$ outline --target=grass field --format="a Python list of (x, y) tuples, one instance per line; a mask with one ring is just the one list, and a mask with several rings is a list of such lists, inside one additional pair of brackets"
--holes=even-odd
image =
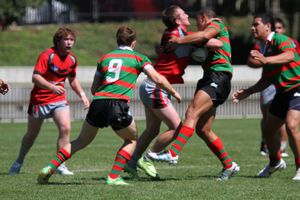
[[(122, 141), (108, 128), (101, 131), (91, 145), (79, 152), (67, 162), (70, 169), (74, 170), (75, 176), (64, 177), (57, 175), (52, 176), (48, 185), (39, 185), (35, 183), (39, 170), (47, 164), (54, 155), (57, 132), (55, 125), (50, 122), (44, 124), (41, 133), (26, 159), (20, 175), (12, 176), (7, 175), (8, 169), (18, 153), (20, 142), (26, 128), (26, 123), (11, 124), (2, 122), (0, 129), (0, 199), (7, 199), (134, 199), (147, 199), (151, 200), (160, 199), (208, 199), (212, 200), (223, 199), (300, 199), (300, 182), (291, 181), (295, 171), (293, 157), (285, 158), (288, 167), (285, 171), (274, 174), (271, 178), (265, 179), (254, 178), (256, 174), (267, 162), (267, 158), (259, 155), (258, 147), (260, 136), (258, 119), (218, 119), (215, 124), (214, 129), (223, 140), (229, 153), (242, 168), (238, 176), (226, 182), (216, 182), (217, 175), (221, 168), (219, 161), (215, 158), (202, 141), (195, 134), (182, 152), (179, 164), (174, 167), (161, 163), (155, 164), (161, 177), (161, 181), (151, 181), (144, 173), (140, 172), (142, 180), (138, 181), (126, 180), (132, 185), (125, 187), (114, 187), (104, 185), (104, 179), (111, 168), (115, 153)], [(82, 122), (73, 122), (73, 138), (77, 136)], [(138, 125), (140, 132), (145, 127), (145, 123), (139, 120)], [(122, 175), (128, 180), (127, 173)], [(291, 155), (290, 148), (287, 152)]]

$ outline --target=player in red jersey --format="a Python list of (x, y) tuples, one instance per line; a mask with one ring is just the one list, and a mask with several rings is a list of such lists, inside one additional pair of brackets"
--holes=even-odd
[[(146, 174), (154, 178), (159, 178), (158, 174), (151, 160), (153, 159), (153, 155), (162, 151), (174, 140), (176, 128), (180, 125), (181, 119), (174, 107), (167, 92), (148, 79), (143, 81), (140, 87), (140, 97), (144, 105), (146, 117), (146, 128), (138, 139), (137, 146), (131, 159), (125, 169), (128, 172), (134, 177), (138, 177), (137, 172), (137, 166), (146, 172)], [(182, 37), (188, 34), (187, 28), (190, 24), (188, 16), (183, 9), (173, 4), (162, 12), (162, 20), (166, 27), (161, 39), (160, 50), (157, 61), (154, 67), (159, 73), (167, 78), (170, 83), (175, 84), (183, 84), (184, 82), (182, 77), (190, 59), (190, 55), (195, 46), (189, 45), (183, 45), (173, 49), (169, 49), (167, 46), (168, 40), (172, 37)], [(160, 134), (154, 144), (142, 158), (141, 157), (151, 142), (160, 132), (160, 126), (163, 121), (169, 129), (165, 132)], [(222, 46), (221, 40), (212, 39), (205, 45), (209, 48), (218, 48)]]
[(130, 160), (136, 145), (137, 131), (135, 123), (129, 110), (129, 105), (138, 75), (142, 72), (146, 73), (151, 80), (172, 95), (177, 101), (181, 102), (181, 97), (177, 91), (170, 84), (165, 77), (156, 72), (149, 59), (145, 56), (133, 50), (136, 45), (136, 34), (135, 30), (127, 26), (121, 26), (117, 32), (117, 43), (119, 48), (108, 53), (99, 60), (91, 89), (94, 98), (92, 102), (78, 138), (67, 144), (59, 151), (55, 159), (52, 160), (50, 164), (42, 169), (38, 177), (38, 183), (42, 184), (47, 183), (49, 178), (61, 163), (70, 158), (73, 154), (87, 146), (95, 137), (99, 128), (111, 126), (115, 133), (122, 138), (124, 142), (118, 151), (111, 171), (106, 179), (106, 184), (111, 185), (127, 185), (120, 175), (128, 160)]
[(173, 37), (168, 41), (172, 44), (178, 45), (187, 44), (202, 44), (213, 38), (219, 39), (223, 43), (222, 48), (209, 52), (208, 57), (202, 65), (204, 72), (203, 78), (198, 81), (196, 90), (193, 98), (190, 103), (186, 112), (184, 122), (180, 129), (178, 129), (178, 134), (175, 140), (167, 151), (156, 156), (155, 160), (172, 162), (177, 161), (179, 154), (188, 140), (193, 134), (195, 129), (200, 138), (204, 140), (207, 145), (216, 156), (222, 164), (223, 168), (217, 180), (226, 180), (238, 173), (240, 167), (234, 162), (225, 149), (222, 140), (213, 132), (212, 128), (216, 113), (216, 108), (225, 102), (231, 90), (231, 79), (233, 70), (231, 64), (231, 49), (228, 30), (224, 23), (220, 19), (216, 18), (216, 13), (211, 9), (202, 9), (197, 15), (197, 25), (199, 31), (180, 38)]
[[(84, 109), (89, 108), (89, 102), (81, 86), (79, 81), (76, 77), (77, 60), (71, 49), (75, 42), (75, 35), (74, 31), (68, 28), (59, 28), (53, 37), (53, 41), (54, 47), (48, 48), (40, 54), (34, 68), (32, 79), (34, 86), (31, 92), (30, 103), (28, 109), (28, 118), (27, 131), (24, 135), (18, 157), (11, 167), (9, 173), (11, 175), (18, 174), (20, 171), (26, 155), (29, 151), (38, 135), (44, 119), (52, 117), (59, 131), (57, 143), (57, 149), (61, 148), (69, 142), (70, 138), (71, 125), (69, 104), (66, 98), (65, 80), (68, 79), (72, 89), (80, 98), (84, 105)], [(69, 171), (65, 165), (63, 165), (56, 171), (63, 175), (73, 175), (73, 172)]]
[(0, 80), (0, 93), (3, 95), (5, 95), (9, 90), (8, 84), (4, 81), (1, 79)]
[(233, 93), (232, 97), (234, 102), (238, 102), (246, 98), (252, 94), (263, 90), (271, 84), (274, 84), (276, 90), (276, 94), (271, 104), (264, 123), (263, 126), (263, 134), (267, 144), (269, 152), (269, 163), (258, 173), (258, 177), (270, 177), (274, 172), (285, 169), (286, 165), (285, 161), (281, 158), (279, 128), (285, 123), (288, 134), (290, 145), (294, 155), (296, 170), (296, 174), (293, 178), (293, 180), (300, 180), (300, 134), (299, 130), (300, 118), (300, 64), (300, 57), (296, 51), (294, 42), (287, 37), (287, 36), (273, 32), (274, 28), (274, 21), (272, 16), (264, 14), (254, 16), (251, 29), (253, 37), (264, 44), (263, 51), (261, 52), (254, 50), (251, 51), (248, 59), (248, 64), (255, 67), (263, 67), (263, 71), (262, 76), (259, 81), (249, 88), (239, 90)]

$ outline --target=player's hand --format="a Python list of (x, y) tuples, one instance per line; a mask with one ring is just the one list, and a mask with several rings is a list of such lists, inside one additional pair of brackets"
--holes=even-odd
[(174, 51), (175, 51), (176, 47), (177, 49), (178, 43), (178, 39), (180, 38), (175, 37), (171, 37), (168, 41), (167, 45), (165, 46), (165, 50), (169, 51), (167, 52)]
[(64, 94), (66, 90), (65, 89), (65, 88), (59, 85), (53, 85), (51, 89), (53, 92), (54, 93), (60, 95)]
[(172, 96), (175, 98), (178, 103), (181, 103), (182, 99), (181, 95), (176, 91), (175, 92)]
[(81, 95), (81, 99), (84, 105), (84, 110), (88, 109), (90, 105), (90, 103), (87, 97), (85, 96), (87, 95), (83, 95), (82, 97)]
[(248, 97), (250, 94), (246, 89), (241, 89), (237, 91), (232, 94), (232, 99), (234, 103), (237, 103), (242, 100)]
[(263, 57), (265, 56), (258, 51), (256, 50), (251, 50), (250, 53), (250, 55), (253, 59), (258, 61), (263, 65), (267, 63), (266, 57)]
[(4, 95), (9, 91), (9, 87), (7, 83), (6, 83), (2, 80), (0, 78), (0, 92), (3, 96)]

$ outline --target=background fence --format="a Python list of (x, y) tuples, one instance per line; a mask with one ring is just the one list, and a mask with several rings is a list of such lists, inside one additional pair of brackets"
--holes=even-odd
[[(14, 84), (9, 93), (8, 92), (5, 96), (1, 96), (0, 101), (0, 122), (12, 122), (25, 121), (27, 118), (27, 109), (29, 100), (30, 92), (32, 88), (32, 84)], [(217, 118), (249, 118), (258, 117), (261, 115), (259, 105), (259, 96), (260, 95), (256, 94), (251, 96), (247, 99), (237, 104), (232, 103), (231, 99), (229, 99), (222, 105), (218, 107), (217, 114)], [(182, 94), (183, 100), (180, 104), (175, 102), (174, 104), (181, 117), (184, 118), (185, 111), (194, 93), (196, 83), (188, 83), (184, 85), (176, 85), (175, 88)], [(84, 118), (87, 112), (83, 110), (83, 106), (78, 96), (68, 87), (67, 90), (67, 97), (69, 101), (71, 110), (71, 116), (72, 120), (80, 120)], [(144, 111), (142, 103), (139, 98), (138, 93), (138, 84), (130, 105), (131, 111), (135, 119), (145, 119)], [(240, 88), (248, 87), (251, 83), (233, 83), (232, 88), (232, 92)], [(86, 92), (86, 94), (90, 94), (89, 85), (84, 85), (84, 89)], [(89, 95), (90, 99), (93, 97)]]

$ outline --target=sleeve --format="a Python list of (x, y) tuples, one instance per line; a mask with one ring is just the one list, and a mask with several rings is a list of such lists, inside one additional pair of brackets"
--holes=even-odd
[(48, 60), (49, 55), (45, 52), (44, 52), (40, 54), (34, 67), (34, 72), (35, 74), (39, 74), (43, 75), (46, 74), (46, 73), (48, 69)]
[(296, 50), (299, 55), (300, 55), (300, 49), (299, 42), (295, 39), (294, 38), (294, 42), (296, 46)]
[(212, 21), (212, 23), (208, 25), (207, 29), (208, 28), (212, 28), (215, 29), (218, 33), (221, 32), (221, 28), (220, 23), (219, 21)]
[(152, 62), (150, 60), (147, 56), (141, 55), (140, 55), (142, 59), (141, 62), (142, 71), (144, 72), (150, 68), (153, 68)]
[(68, 75), (69, 77), (74, 78), (76, 77), (76, 73), (78, 64), (78, 62), (77, 58), (73, 55), (68, 56), (70, 57), (70, 61), (71, 69), (70, 73)]
[(287, 36), (283, 35), (278, 35), (278, 36), (274, 42), (275, 44), (278, 48), (280, 52), (292, 51), (294, 52), (296, 51), (295, 47), (294, 42), (291, 41)]

